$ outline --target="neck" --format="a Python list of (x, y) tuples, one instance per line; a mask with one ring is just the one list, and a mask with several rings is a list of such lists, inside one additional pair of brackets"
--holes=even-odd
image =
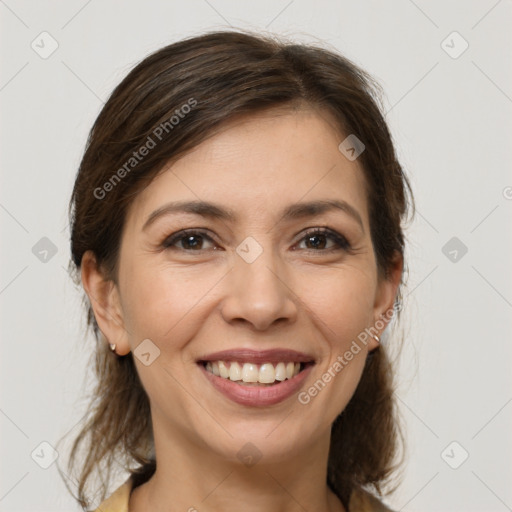
[(253, 466), (236, 459), (230, 460), (195, 444), (186, 433), (174, 432), (170, 435), (155, 431), (155, 450), (157, 458), (157, 468), (152, 478), (132, 491), (129, 506), (129, 512), (181, 510), (191, 512), (211, 512), (221, 510), (225, 512), (238, 512), (242, 509), (246, 512), (269, 510), (277, 512), (346, 512), (342, 503), (326, 484), (330, 431), (314, 443), (274, 460), (263, 455)]

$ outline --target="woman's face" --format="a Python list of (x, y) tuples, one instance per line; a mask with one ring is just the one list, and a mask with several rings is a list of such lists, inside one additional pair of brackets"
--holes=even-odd
[[(127, 215), (121, 245), (117, 286), (110, 289), (106, 316), (96, 310), (99, 327), (121, 355), (134, 351), (137, 370), (150, 400), (156, 441), (165, 435), (232, 460), (255, 448), (242, 448), (249, 441), (268, 462), (327, 439), (331, 424), (351, 399), (361, 375), (367, 353), (378, 345), (373, 338), (360, 335), (392, 307), (401, 273), (400, 261), (387, 281), (379, 278), (371, 239), (363, 171), (357, 160), (351, 161), (337, 148), (346, 137), (334, 130), (334, 122), (325, 114), (305, 110), (298, 112), (269, 112), (233, 122), (159, 174), (133, 201)], [(241, 385), (238, 370), (245, 379), (275, 381), (275, 385)], [(302, 363), (298, 376), (286, 376), (286, 369), (296, 371), (290, 363)], [(204, 368), (207, 361), (225, 361), (216, 367)], [(84, 284), (90, 290), (85, 264)], [(195, 207), (178, 208), (185, 203), (195, 203)]]

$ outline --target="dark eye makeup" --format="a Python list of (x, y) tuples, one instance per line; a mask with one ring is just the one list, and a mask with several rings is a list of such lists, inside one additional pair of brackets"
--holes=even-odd
[[(303, 250), (310, 252), (316, 252), (329, 253), (335, 251), (343, 251), (350, 252), (352, 249), (351, 245), (345, 236), (329, 228), (321, 227), (323, 228), (311, 228), (307, 230), (297, 244), (299, 245), (304, 242), (310, 246)], [(168, 236), (161, 244), (162, 249), (175, 250), (179, 250), (191, 253), (194, 252), (201, 252), (209, 249), (203, 249), (204, 241), (215, 243), (212, 237), (208, 235), (206, 231), (194, 228), (181, 230)], [(327, 247), (329, 239), (334, 243), (334, 247)], [(218, 246), (208, 250), (219, 250)]]

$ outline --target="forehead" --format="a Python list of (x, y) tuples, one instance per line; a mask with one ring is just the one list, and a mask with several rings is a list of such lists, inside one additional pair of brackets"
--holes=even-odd
[(349, 203), (359, 211), (365, 225), (367, 225), (366, 188), (363, 170), (357, 161), (350, 161), (339, 151), (338, 146), (346, 136), (339, 131), (333, 118), (326, 112), (304, 109), (297, 111), (271, 111), (245, 117), (226, 123), (213, 135), (175, 162), (166, 167), (134, 200), (128, 213), (127, 223), (134, 224), (140, 229), (152, 211), (173, 200), (201, 200), (224, 204), (241, 219), (254, 215), (261, 219), (283, 209), (288, 204), (319, 199), (340, 199)]

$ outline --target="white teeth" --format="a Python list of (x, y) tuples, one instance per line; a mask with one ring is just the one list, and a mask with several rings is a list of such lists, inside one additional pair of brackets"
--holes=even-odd
[(266, 363), (260, 366), (258, 381), (261, 383), (272, 383), (276, 380), (275, 375), (276, 373), (274, 368), (272, 364), (268, 363)]
[(229, 379), (229, 368), (227, 368), (223, 361), (219, 361), (218, 364), (220, 375), (222, 377), (227, 379), (228, 377)]
[(239, 364), (235, 362), (231, 364), (229, 370), (229, 379), (233, 381), (237, 381), (242, 380), (241, 369)]
[(242, 380), (245, 382), (258, 382), (259, 375), (258, 366), (254, 364), (248, 363), (244, 363), (242, 370)]
[(279, 381), (283, 381), (287, 378), (286, 375), (286, 367), (284, 363), (281, 362), (276, 365), (275, 372), (275, 379)]
[(301, 363), (287, 362), (278, 362), (275, 366), (271, 363), (266, 363), (259, 365), (252, 363), (245, 363), (217, 361), (208, 361), (205, 366), (206, 370), (216, 376), (234, 381), (239, 381), (240, 383), (267, 384), (272, 384), (277, 381), (282, 381), (290, 379), (299, 373), (301, 368)]

